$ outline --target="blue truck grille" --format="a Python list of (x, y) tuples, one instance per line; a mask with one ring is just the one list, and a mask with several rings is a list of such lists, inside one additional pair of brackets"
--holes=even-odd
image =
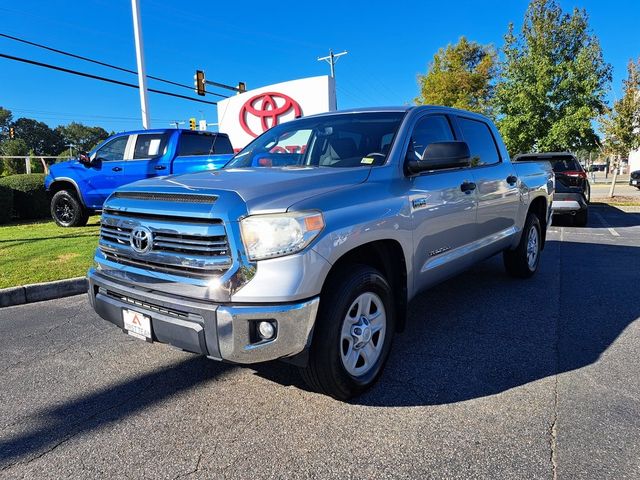
[[(134, 213), (116, 214), (106, 211), (102, 214), (99, 247), (107, 260), (127, 266), (175, 275), (203, 278), (219, 275), (231, 267), (232, 261), (225, 227), (220, 220), (190, 222), (189, 218), (183, 218), (179, 224), (173, 219), (169, 221), (163, 217), (150, 215), (138, 216)], [(132, 245), (132, 232), (137, 227), (144, 227), (151, 232), (151, 247), (146, 253), (136, 252)]]

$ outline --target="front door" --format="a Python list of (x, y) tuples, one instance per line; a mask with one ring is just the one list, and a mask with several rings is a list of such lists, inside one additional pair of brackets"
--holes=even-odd
[[(474, 179), (470, 168), (458, 168), (426, 172), (406, 178), (410, 185), (409, 199), (414, 228), (415, 274), (415, 283), (417, 290), (422, 290), (467, 267), (471, 264), (469, 252), (477, 238), (476, 223), (477, 195), (474, 185)], [(416, 122), (411, 139), (414, 154), (421, 157), (427, 144), (455, 140), (449, 120), (445, 115), (437, 114), (424, 116)]]
[(125, 181), (125, 154), (130, 135), (121, 135), (110, 140), (93, 153), (91, 157), (92, 165), (86, 172), (88, 188), (84, 195), (87, 205), (93, 208), (101, 208), (107, 197), (119, 186)]

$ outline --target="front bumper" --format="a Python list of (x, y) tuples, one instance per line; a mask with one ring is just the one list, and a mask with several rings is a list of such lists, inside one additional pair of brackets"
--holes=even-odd
[[(309, 345), (319, 302), (319, 297), (292, 304), (246, 305), (221, 305), (193, 299), (185, 299), (149, 290), (136, 288), (123, 284), (101, 274), (93, 268), (88, 274), (90, 304), (100, 316), (121, 328), (124, 327), (122, 311), (127, 308), (137, 311), (151, 318), (153, 340), (169, 344), (188, 351), (205, 355), (213, 359), (245, 364), (261, 362), (293, 356), (305, 350)], [(259, 320), (268, 320), (276, 325), (276, 334), (273, 339), (263, 340), (256, 339), (255, 326)]]

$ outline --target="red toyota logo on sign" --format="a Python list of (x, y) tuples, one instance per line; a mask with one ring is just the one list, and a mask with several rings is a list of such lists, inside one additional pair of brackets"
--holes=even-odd
[[(240, 124), (244, 131), (253, 137), (256, 137), (270, 128), (278, 124), (281, 117), (292, 111), (293, 111), (296, 119), (303, 114), (300, 105), (290, 97), (282, 93), (270, 92), (265, 92), (251, 98), (241, 107), (239, 117)], [(252, 131), (247, 122), (249, 114), (259, 119), (262, 130), (258, 133)]]

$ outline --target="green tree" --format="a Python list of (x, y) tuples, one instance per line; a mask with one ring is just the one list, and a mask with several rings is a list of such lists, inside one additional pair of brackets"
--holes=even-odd
[(511, 154), (533, 151), (555, 151), (584, 149), (592, 150), (599, 139), (593, 128), (593, 121), (606, 110), (605, 97), (611, 78), (611, 66), (605, 62), (598, 39), (590, 30), (586, 10), (574, 9), (571, 14), (565, 14), (555, 0), (532, 0), (526, 12), (521, 32), (517, 36), (511, 23), (505, 37), (504, 56), (500, 80), (496, 87), (496, 105), (498, 117), (498, 126)]
[(627, 77), (623, 82), (623, 97), (616, 101), (613, 106), (601, 120), (602, 129), (605, 134), (605, 147), (607, 151), (622, 158), (628, 158), (630, 151), (640, 148), (640, 57), (637, 62), (630, 60), (627, 69)]
[(496, 75), (497, 55), (493, 45), (483, 45), (467, 40), (463, 35), (455, 45), (450, 44), (438, 50), (429, 66), (426, 74), (417, 76), (421, 95), (414, 100), (416, 104), (430, 104), (448, 106), (469, 110), (485, 114), (491, 114), (491, 100), (493, 93), (493, 81)]
[(58, 126), (55, 130), (61, 137), (65, 145), (69, 144), (73, 144), (78, 151), (88, 151), (102, 141), (106, 139), (109, 135), (107, 131), (100, 127), (89, 127), (77, 122), (73, 122), (65, 126)]
[(3, 137), (7, 132), (12, 121), (12, 113), (11, 111), (0, 106), (0, 133)]
[(22, 140), (26, 143), (29, 152), (33, 152), (36, 155), (55, 155), (64, 148), (64, 142), (60, 134), (53, 130), (47, 124), (28, 118), (19, 118), (11, 125), (14, 129), (15, 137)]
[[(4, 140), (0, 145), (0, 154), (4, 156), (27, 156), (29, 153), (29, 149), (25, 141), (19, 138)], [(2, 159), (3, 168), (2, 169), (4, 174), (9, 175), (23, 173), (25, 173), (25, 163), (23, 159)]]

